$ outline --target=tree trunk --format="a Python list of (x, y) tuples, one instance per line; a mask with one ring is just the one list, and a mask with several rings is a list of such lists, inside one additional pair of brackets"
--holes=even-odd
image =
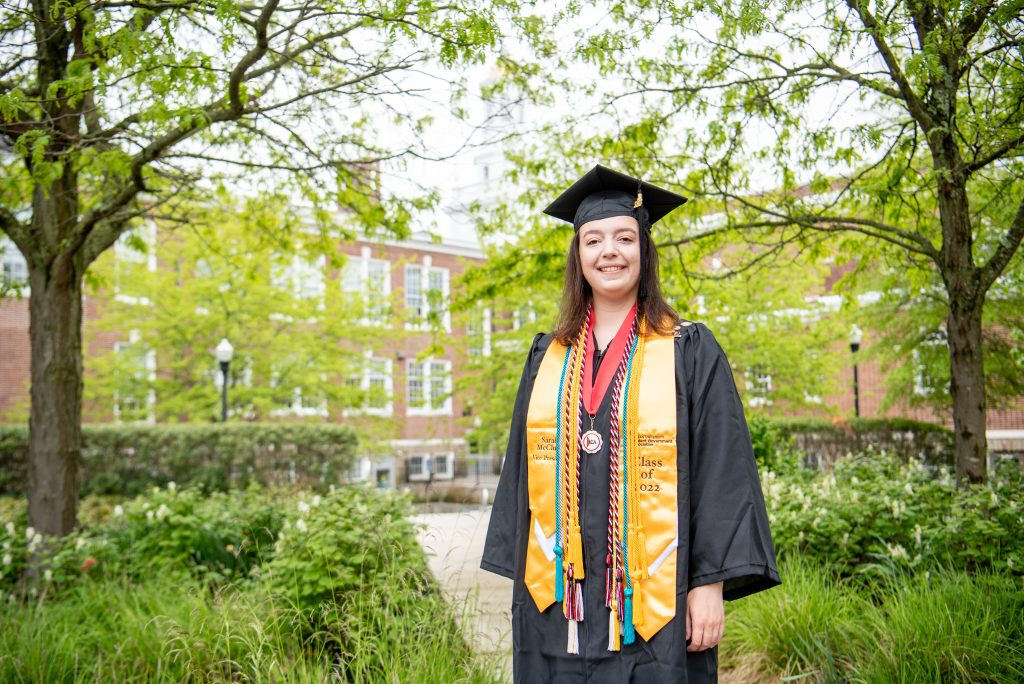
[(953, 408), (955, 462), (958, 486), (984, 482), (987, 476), (986, 416), (982, 337), (982, 314), (986, 294), (981, 285), (981, 274), (974, 262), (972, 230), (970, 224), (966, 179), (953, 140), (945, 140), (945, 156), (936, 156), (935, 165), (938, 175), (938, 204), (943, 237), (941, 270), (949, 301), (947, 333), (950, 356), (951, 389)]
[[(82, 367), (82, 268), (79, 256), (67, 260), (57, 259), (45, 268), (30, 268), (31, 413), (29, 431), (28, 496), (30, 525), (43, 534), (61, 536), (68, 534), (75, 527), (78, 493), (78, 465), (81, 451)], [(63, 262), (65, 267), (56, 267)]]
[(987, 474), (986, 418), (982, 345), (982, 302), (968, 307), (957, 306), (952, 300), (947, 325), (951, 365), (951, 387), (953, 403), (954, 441), (956, 459), (957, 485), (985, 482)]

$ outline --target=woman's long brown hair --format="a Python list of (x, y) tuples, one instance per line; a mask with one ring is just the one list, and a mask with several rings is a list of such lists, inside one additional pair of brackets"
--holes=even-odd
[[(564, 285), (557, 323), (553, 336), (561, 344), (569, 346), (575, 342), (581, 328), (586, 322), (587, 314), (593, 300), (592, 288), (583, 275), (579, 252), (579, 230), (574, 235), (568, 251)], [(638, 291), (646, 291), (646, 296), (637, 300), (637, 316), (646, 317), (650, 329), (662, 335), (673, 334), (673, 328), (679, 321), (678, 315), (664, 299), (660, 287), (658, 254), (656, 246), (648, 234), (642, 237), (642, 269)]]

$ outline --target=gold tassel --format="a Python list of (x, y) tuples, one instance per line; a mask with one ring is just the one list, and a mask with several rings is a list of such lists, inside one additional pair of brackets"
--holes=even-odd
[(638, 584), (638, 578), (634, 576), (632, 585), (633, 593), (632, 597), (633, 623), (636, 627), (642, 626), (644, 621), (644, 611), (642, 597), (642, 592)]
[(649, 579), (649, 565), (647, 557), (646, 537), (642, 526), (638, 526), (637, 537), (637, 544), (635, 552), (638, 561), (641, 574), (641, 579)]
[(573, 564), (574, 575), (572, 576), (577, 580), (583, 580), (585, 576), (584, 571), (584, 562), (582, 550), (581, 529), (579, 525), (571, 525), (569, 529), (569, 562)]

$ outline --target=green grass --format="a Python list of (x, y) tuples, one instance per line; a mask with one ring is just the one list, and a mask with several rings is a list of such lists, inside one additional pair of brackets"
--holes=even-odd
[(471, 655), (457, 620), (440, 596), (416, 597), (379, 591), (354, 596), (345, 604), (328, 609), (319, 629), (309, 637), (307, 616), (254, 587), (244, 590), (225, 588), (212, 593), (186, 576), (163, 575), (139, 584), (110, 580), (80, 586), (57, 602), (5, 603), (0, 609), (0, 681), (7, 682), (317, 682), (342, 680), (357, 683), (386, 682), (453, 682), (482, 683), (495, 681), (493, 664)]
[(941, 684), (966, 682), (1007, 683), (1024, 681), (1024, 580), (1008, 574), (968, 574), (947, 569), (914, 575), (898, 573), (882, 579), (845, 578), (808, 560), (791, 557), (782, 568), (783, 586), (727, 605), (726, 635), (721, 646), (722, 666), (737, 675), (733, 681), (769, 682), (773, 681)]
[(268, 597), (226, 589), (211, 595), (187, 578), (163, 575), (137, 585), (110, 580), (76, 588), (72, 594), (59, 601), (7, 605), (0, 610), (0, 682), (157, 681), (233, 681), (312, 682), (330, 679), (331, 664), (322, 648), (296, 640), (298, 614), (275, 606)]

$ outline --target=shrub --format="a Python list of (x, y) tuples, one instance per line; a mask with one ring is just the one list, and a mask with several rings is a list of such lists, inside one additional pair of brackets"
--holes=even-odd
[(407, 517), (410, 511), (408, 498), (366, 486), (352, 486), (336, 490), (328, 495), (301, 498), (285, 523), (277, 541), (274, 557), (261, 571), (271, 592), (284, 597), (310, 618), (313, 625), (333, 618), (320, 614), (323, 606), (336, 607), (345, 596), (366, 591), (367, 587), (382, 586), (396, 593), (419, 592), (430, 585), (425, 556), (415, 537), (415, 529)]
[(294, 495), (281, 492), (268, 492), (256, 486), (243, 490), (205, 496), (196, 488), (177, 488), (172, 481), (166, 489), (152, 488), (149, 494), (120, 504), (87, 500), (83, 506), (91, 523), (60, 539), (46, 538), (25, 525), (22, 505), (7, 519), (0, 519), (0, 591), (13, 592), (19, 590), (19, 581), (30, 555), (40, 549), (48, 549), (42, 569), (45, 580), (43, 588), (50, 597), (88, 579), (123, 577), (138, 579), (165, 573), (190, 574), (209, 583), (221, 584), (235, 577), (245, 577), (273, 552), (273, 544), (285, 518), (274, 498)]
[[(326, 490), (330, 484), (344, 481), (355, 454), (358, 441), (354, 432), (346, 426), (334, 424), (257, 423), (176, 425), (112, 424), (84, 425), (80, 478), (82, 495), (109, 494), (132, 496), (145, 493), (153, 485), (164, 486), (172, 480), (183, 486), (195, 485), (206, 491), (225, 491), (255, 483), (266, 485), (297, 484)], [(0, 494), (21, 494), (25, 487), (29, 432), (25, 426), (0, 425)]]
[(763, 472), (762, 478), (774, 542), (780, 555), (799, 553), (833, 565), (845, 574), (891, 572), (893, 568), (927, 568), (940, 565), (966, 570), (1007, 569), (1020, 574), (1024, 557), (1024, 508), (1020, 503), (1024, 495), (1024, 481), (1019, 470), (1011, 466), (986, 485), (957, 489), (950, 472), (943, 468), (936, 469), (870, 450), (838, 460), (832, 472), (799, 471), (782, 474)]

